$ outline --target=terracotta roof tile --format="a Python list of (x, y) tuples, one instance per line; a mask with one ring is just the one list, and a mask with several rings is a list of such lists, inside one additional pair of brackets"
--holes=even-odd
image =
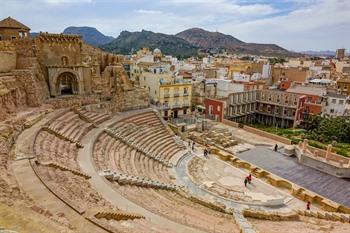
[(14, 19), (10, 17), (9, 17), (7, 18), (6, 18), (0, 21), (0, 28), (14, 28), (19, 29), (30, 30), (30, 28), (21, 23)]

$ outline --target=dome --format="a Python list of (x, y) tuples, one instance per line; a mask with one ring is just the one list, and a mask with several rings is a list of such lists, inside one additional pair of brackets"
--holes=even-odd
[(162, 53), (160, 49), (159, 48), (155, 48), (153, 52), (154, 55), (161, 55)]

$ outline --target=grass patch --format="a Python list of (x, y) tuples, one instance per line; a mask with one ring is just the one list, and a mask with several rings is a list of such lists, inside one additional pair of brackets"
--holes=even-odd
[[(303, 141), (303, 136), (306, 135), (306, 131), (303, 129), (293, 129), (291, 128), (287, 129), (281, 128), (277, 128), (272, 126), (268, 126), (260, 124), (252, 124), (248, 126), (250, 126), (267, 132), (281, 136), (287, 138), (291, 140), (292, 144), (297, 144), (301, 141)], [(350, 157), (350, 143), (336, 143), (336, 144), (333, 148), (333, 152), (334, 152), (345, 157)], [(326, 150), (329, 143), (324, 143), (310, 139), (309, 141), (309, 145), (314, 147), (320, 149)]]

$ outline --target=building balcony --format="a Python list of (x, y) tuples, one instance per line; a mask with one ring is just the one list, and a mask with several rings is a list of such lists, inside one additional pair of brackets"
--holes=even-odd
[(174, 97), (179, 97), (181, 95), (178, 93), (174, 93)]
[(156, 109), (161, 110), (169, 110), (170, 108), (170, 106), (168, 105), (161, 105), (156, 107), (158, 108)]
[(176, 104), (172, 105), (172, 108), (181, 108), (183, 106), (180, 104)]
[(190, 94), (188, 93), (183, 93), (183, 96), (188, 96)]
[(168, 93), (164, 93), (163, 97), (166, 98), (170, 98), (170, 94)]
[(183, 105), (181, 106), (185, 107), (189, 107), (191, 105), (188, 103), (183, 103)]

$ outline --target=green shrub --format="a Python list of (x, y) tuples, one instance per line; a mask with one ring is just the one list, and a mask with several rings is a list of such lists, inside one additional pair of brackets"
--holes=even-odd
[(326, 146), (322, 143), (317, 141), (310, 140), (308, 143), (310, 144), (308, 145), (321, 149), (325, 149), (328, 147)]

